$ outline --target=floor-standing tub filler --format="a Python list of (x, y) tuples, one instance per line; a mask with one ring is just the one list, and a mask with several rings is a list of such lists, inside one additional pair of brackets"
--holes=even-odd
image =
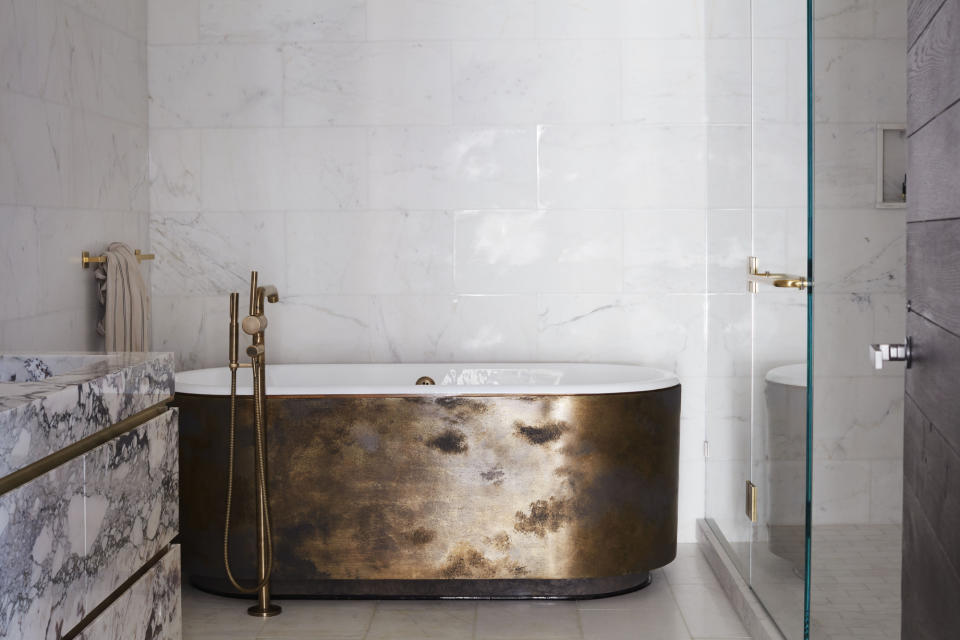
[[(397, 364), (389, 365), (267, 365), (267, 464), (274, 538), (273, 593), (278, 596), (333, 597), (415, 597), (540, 598), (587, 597), (617, 593), (647, 585), (650, 570), (669, 564), (676, 554), (680, 385), (675, 375), (655, 369), (623, 365), (575, 364)], [(230, 387), (227, 367), (179, 373), (176, 380), (176, 405), (180, 408), (181, 522), (184, 571), (195, 586), (214, 593), (233, 594), (221, 562)], [(232, 534), (234, 572), (250, 581), (258, 574), (254, 556), (256, 529), (250, 369), (241, 369), (238, 387), (246, 396), (239, 398)]]

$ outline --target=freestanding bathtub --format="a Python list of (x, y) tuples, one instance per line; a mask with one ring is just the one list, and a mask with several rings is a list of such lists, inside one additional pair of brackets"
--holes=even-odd
[[(647, 585), (650, 570), (669, 564), (676, 554), (680, 385), (674, 374), (639, 366), (586, 364), (390, 364), (386, 365), (269, 365), (267, 371), (268, 475), (275, 540), (273, 592), (277, 597), (579, 598), (615, 594)], [(231, 594), (221, 560), (227, 461), (229, 372), (226, 367), (178, 373), (175, 404), (180, 409), (181, 519), (183, 567), (193, 584), (212, 593)], [(247, 368), (240, 371), (236, 487), (231, 543), (234, 573), (250, 582), (255, 573), (251, 379)], [(436, 380), (433, 386), (414, 385), (424, 375)]]

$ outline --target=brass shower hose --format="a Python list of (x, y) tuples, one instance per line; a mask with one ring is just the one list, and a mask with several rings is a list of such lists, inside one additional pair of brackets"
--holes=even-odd
[(265, 531), (265, 539), (267, 550), (267, 564), (263, 580), (254, 587), (247, 588), (240, 585), (232, 573), (229, 558), (229, 539), (234, 473), (236, 414), (237, 397), (236, 392), (236, 369), (231, 367), (231, 382), (228, 469), (228, 476), (224, 533), (223, 556), (227, 576), (232, 585), (241, 593), (250, 594), (255, 593), (267, 585), (271, 577), (273, 560), (272, 525), (269, 508), (269, 498), (265, 474), (265, 443), (263, 383), (261, 376), (261, 360), (259, 356), (251, 358), (251, 369), (253, 376), (253, 387), (255, 422), (255, 470), (258, 498), (262, 506), (263, 517), (266, 522)]

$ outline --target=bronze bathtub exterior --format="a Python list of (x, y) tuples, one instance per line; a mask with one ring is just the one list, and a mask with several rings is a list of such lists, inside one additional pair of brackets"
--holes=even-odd
[[(649, 571), (672, 562), (676, 552), (680, 385), (653, 391), (598, 395), (495, 396), (274, 396), (267, 398), (268, 470), (275, 537), (273, 592), (278, 597), (425, 597), (536, 598), (594, 597), (646, 586)], [(198, 588), (230, 596), (222, 561), (229, 397), (178, 394), (175, 403), (180, 409), (181, 536), (184, 571)], [(230, 551), (235, 573), (250, 582), (255, 573), (251, 398), (239, 398), (236, 487)]]

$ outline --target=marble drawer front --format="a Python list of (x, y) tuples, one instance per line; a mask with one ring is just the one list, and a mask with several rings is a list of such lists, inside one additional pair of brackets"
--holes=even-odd
[[(174, 383), (172, 354), (136, 354), (118, 353), (89, 357), (95, 363), (71, 373), (40, 380), (21, 383), (3, 383), (0, 389), (0, 475), (6, 475), (150, 407), (172, 396)], [(44, 362), (53, 362), (57, 356), (41, 356)], [(0, 360), (9, 361), (17, 358), (0, 354)]]
[(80, 636), (81, 640), (121, 639), (126, 640), (180, 640), (181, 634), (182, 616), (180, 582), (181, 578), (180, 545), (173, 545), (163, 557), (128, 590), (90, 623)]
[(168, 544), (178, 531), (178, 474), (177, 413), (174, 409), (0, 497), (0, 639), (55, 639), (65, 634), (112, 592)]

